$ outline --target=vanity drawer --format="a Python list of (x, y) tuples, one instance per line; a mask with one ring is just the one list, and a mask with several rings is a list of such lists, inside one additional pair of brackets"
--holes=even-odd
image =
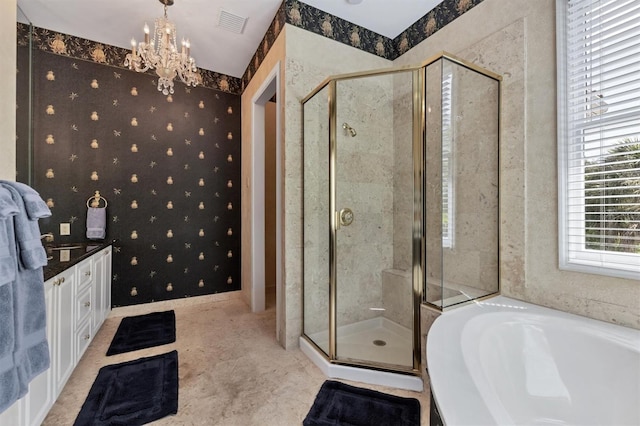
[(92, 310), (92, 290), (91, 286), (86, 288), (76, 296), (76, 319), (75, 326), (77, 330), (85, 320), (91, 316)]
[(84, 326), (81, 327), (76, 334), (76, 356), (75, 358), (78, 362), (82, 356), (89, 345), (92, 339), (92, 334), (91, 321), (87, 321)]
[(77, 292), (80, 292), (93, 281), (93, 259), (87, 259), (77, 265)]

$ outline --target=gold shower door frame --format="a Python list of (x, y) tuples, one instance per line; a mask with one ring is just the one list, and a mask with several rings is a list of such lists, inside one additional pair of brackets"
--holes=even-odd
[[(329, 247), (329, 344), (327, 353), (304, 333), (304, 311), (302, 316), (303, 320), (303, 338), (334, 364), (360, 367), (383, 371), (421, 376), (421, 352), (422, 348), (420, 318), (420, 308), (423, 301), (424, 277), (426, 248), (423, 227), (425, 222), (424, 185), (426, 129), (426, 102), (425, 85), (426, 67), (443, 58), (497, 80), (501, 80), (500, 76), (443, 51), (418, 65), (405, 66), (345, 74), (328, 77), (302, 100), (302, 122), (304, 127), (304, 104), (324, 88), (328, 87), (329, 131), (329, 217), (330, 224)], [(370, 361), (346, 362), (337, 359), (337, 233), (340, 221), (336, 203), (336, 169), (338, 124), (337, 119), (337, 81), (392, 74), (410, 71), (412, 75), (412, 112), (413, 200), (412, 253), (413, 347), (413, 366), (409, 369), (399, 366), (392, 368), (388, 365)], [(303, 295), (305, 285), (303, 281)]]

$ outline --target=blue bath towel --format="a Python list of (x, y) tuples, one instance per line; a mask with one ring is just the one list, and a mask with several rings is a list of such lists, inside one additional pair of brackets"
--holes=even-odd
[[(14, 281), (17, 268), (15, 260), (11, 255), (9, 245), (15, 243), (13, 236), (9, 236), (10, 231), (8, 227), (13, 225), (13, 218), (19, 211), (18, 207), (12, 198), (11, 192), (0, 186), (0, 286)], [(0, 345), (2, 345), (2, 333), (0, 330)], [(0, 353), (1, 358), (1, 350)]]
[(51, 216), (51, 212), (44, 200), (40, 197), (39, 193), (27, 185), (19, 182), (0, 180), (0, 184), (4, 184), (12, 186), (19, 193), (23, 200), (27, 214), (30, 220), (36, 220), (42, 218)]
[(17, 263), (15, 257), (11, 255), (11, 246), (15, 247), (12, 218), (5, 218), (0, 220), (0, 413), (8, 408), (21, 396), (20, 383), (18, 376), (18, 370), (15, 365), (13, 357), (15, 346), (14, 300), (13, 293), (17, 267)]
[[(24, 185), (14, 182), (0, 181), (0, 185), (6, 189), (11, 193), (13, 201), (20, 208), (21, 214), (14, 216), (14, 222), (16, 239), (20, 250), (20, 259), (24, 267), (28, 269), (36, 269), (47, 265), (47, 255), (40, 239), (40, 230), (38, 224), (37, 219), (43, 217), (47, 217), (51, 215), (50, 210), (42, 200), (42, 204), (34, 201), (32, 197), (39, 196), (35, 191), (29, 192), (24, 189)], [(28, 197), (30, 201), (26, 204), (23, 197)], [(30, 215), (36, 218), (35, 220), (29, 219)], [(31, 212), (31, 215), (27, 209), (28, 205)], [(24, 195), (24, 196), (20, 193), (20, 189)]]
[(12, 200), (20, 210), (15, 216), (0, 221), (3, 228), (1, 238), (9, 245), (0, 249), (1, 253), (8, 254), (13, 260), (15, 267), (15, 278), (0, 285), (0, 413), (27, 393), (30, 381), (49, 367), (50, 361), (48, 343), (46, 337), (46, 309), (42, 265), (46, 264), (46, 254), (40, 243), (40, 248), (44, 256), (43, 260), (39, 258), (36, 250), (32, 249), (26, 255), (31, 256), (25, 263), (25, 241), (31, 241), (35, 238), (39, 241), (40, 232), (37, 222), (29, 219), (25, 205), (20, 194), (13, 186), (4, 183), (0, 186), (11, 193)]
[(5, 218), (13, 216), (19, 212), (18, 207), (13, 200), (10, 192), (4, 188), (0, 187), (0, 218)]
[(14, 333), (15, 329), (13, 301), (13, 283), (15, 279), (17, 268), (17, 263), (11, 253), (11, 245), (15, 245), (13, 233), (13, 216), (19, 212), (17, 205), (13, 202), (10, 192), (0, 186), (0, 385), (0, 412), (7, 403), (16, 400), (19, 394), (17, 371), (14, 367), (13, 358), (13, 353), (15, 345)]

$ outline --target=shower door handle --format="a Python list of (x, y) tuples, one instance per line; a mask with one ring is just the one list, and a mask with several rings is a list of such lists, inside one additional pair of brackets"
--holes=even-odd
[(348, 208), (344, 208), (340, 210), (339, 215), (339, 224), (342, 226), (348, 226), (352, 224), (354, 217), (353, 211)]

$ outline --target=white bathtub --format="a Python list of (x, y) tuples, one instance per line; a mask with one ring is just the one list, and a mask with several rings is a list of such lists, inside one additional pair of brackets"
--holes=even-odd
[(640, 331), (497, 296), (490, 299), (446, 312), (435, 321), (429, 332), (427, 340), (427, 364), (434, 398), (443, 421), (447, 425), (640, 425)]

